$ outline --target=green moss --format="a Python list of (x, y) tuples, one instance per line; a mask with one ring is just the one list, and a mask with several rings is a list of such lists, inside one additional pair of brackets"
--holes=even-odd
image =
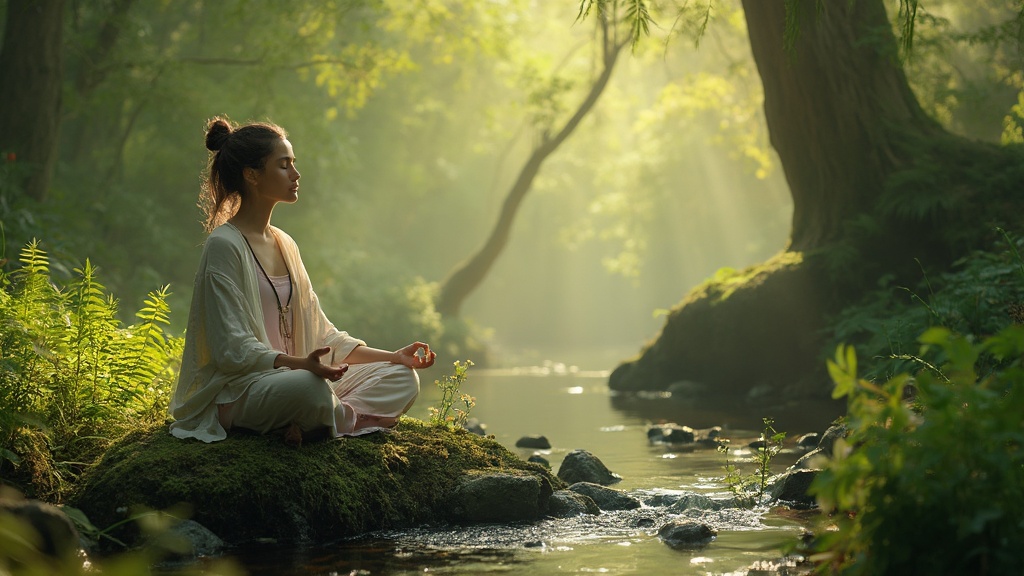
[(493, 440), (465, 432), (432, 427), (418, 420), (404, 418), (393, 432), (310, 443), (297, 450), (287, 447), (279, 437), (233, 434), (223, 441), (210, 444), (173, 438), (163, 425), (133, 432), (117, 443), (87, 475), (72, 499), (75, 506), (83, 510), (97, 526), (109, 526), (125, 518), (124, 510), (187, 508), (192, 518), (234, 544), (259, 538), (320, 540), (348, 536), (380, 528), (408, 526), (446, 519), (451, 493), (462, 475), (473, 470), (520, 471), (536, 475), (556, 489), (563, 484), (542, 466), (526, 462)]
[(681, 307), (693, 301), (709, 299), (714, 303), (726, 300), (739, 289), (754, 287), (767, 276), (776, 271), (800, 265), (804, 260), (803, 254), (799, 252), (782, 251), (762, 263), (739, 270), (731, 268), (720, 268), (714, 275), (692, 290), (688, 295), (677, 307)]

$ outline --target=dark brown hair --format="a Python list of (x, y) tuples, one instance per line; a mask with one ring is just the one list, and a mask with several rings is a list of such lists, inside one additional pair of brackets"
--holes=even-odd
[(272, 152), (278, 141), (286, 138), (288, 134), (280, 127), (270, 122), (256, 122), (234, 127), (226, 118), (217, 116), (208, 122), (205, 140), (206, 146), (211, 153), (208, 166), (208, 174), (203, 182), (199, 202), (205, 217), (205, 228), (208, 233), (230, 218), (237, 210), (245, 194), (244, 168), (263, 169), (267, 158)]

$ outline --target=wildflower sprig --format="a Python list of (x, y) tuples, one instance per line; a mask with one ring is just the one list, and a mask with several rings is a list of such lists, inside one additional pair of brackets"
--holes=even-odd
[[(467, 394), (461, 392), (461, 386), (466, 381), (468, 368), (474, 364), (470, 359), (464, 362), (454, 361), (454, 374), (445, 376), (440, 380), (435, 380), (435, 384), (443, 393), (437, 407), (430, 407), (430, 423), (435, 426), (447, 426), (464, 427), (468, 420), (470, 411), (475, 405), (475, 398)], [(457, 406), (460, 402), (464, 409)]]

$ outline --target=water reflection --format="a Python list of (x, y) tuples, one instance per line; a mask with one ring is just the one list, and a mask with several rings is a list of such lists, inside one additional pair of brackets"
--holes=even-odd
[(706, 428), (714, 426), (737, 429), (754, 430), (761, 426), (763, 418), (770, 417), (787, 430), (810, 432), (814, 431), (823, 432), (833, 420), (845, 413), (845, 404), (827, 399), (812, 399), (784, 402), (765, 401), (752, 405), (734, 398), (682, 398), (666, 392), (626, 393), (608, 391), (611, 407), (629, 417), (655, 422), (675, 422), (697, 428)]

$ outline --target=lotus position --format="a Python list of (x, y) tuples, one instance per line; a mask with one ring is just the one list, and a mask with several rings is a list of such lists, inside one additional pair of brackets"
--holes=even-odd
[(200, 194), (208, 233), (196, 275), (179, 378), (170, 406), (172, 435), (211, 442), (223, 439), (233, 426), (263, 433), (281, 429), (288, 444), (299, 445), (304, 433), (325, 431), (331, 436), (357, 435), (392, 426), (411, 407), (419, 392), (417, 369), (431, 367), (436, 355), (425, 342), (415, 342), (394, 352), (371, 347), (335, 327), (323, 313), (293, 239), (269, 222), (276, 204), (297, 202), (300, 178), (293, 149), (282, 128), (266, 122), (235, 127), (220, 117), (209, 122), (205, 145), (210, 151), (209, 172)]

